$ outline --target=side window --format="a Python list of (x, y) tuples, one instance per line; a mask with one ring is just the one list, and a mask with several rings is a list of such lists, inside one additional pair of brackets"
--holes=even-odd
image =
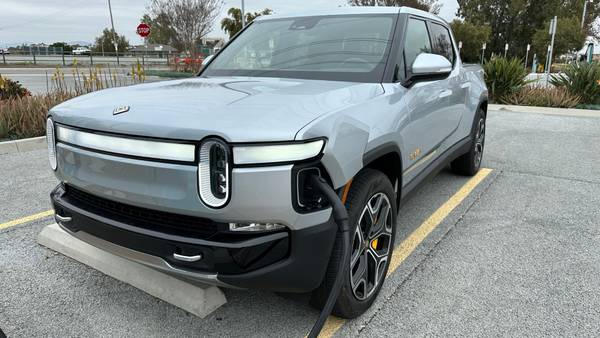
[(405, 67), (410, 70), (417, 56), (422, 53), (430, 53), (432, 49), (426, 23), (425, 21), (411, 18), (408, 23), (405, 40), (404, 51)]
[(431, 29), (432, 53), (440, 55), (446, 57), (454, 65), (455, 57), (454, 52), (450, 36), (448, 29), (441, 25), (434, 23), (432, 23), (430, 27)]

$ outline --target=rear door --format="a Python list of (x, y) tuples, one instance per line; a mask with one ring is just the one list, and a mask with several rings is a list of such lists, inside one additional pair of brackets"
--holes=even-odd
[[(453, 135), (459, 126), (465, 109), (466, 95), (468, 88), (461, 83), (463, 82), (460, 72), (460, 63), (458, 59), (456, 50), (448, 28), (436, 22), (430, 21), (428, 25), (432, 43), (432, 53), (446, 57), (453, 64), (453, 69), (446, 81), (447, 106), (443, 114), (439, 114), (440, 133), (444, 140)], [(446, 144), (447, 147), (453, 144)]]

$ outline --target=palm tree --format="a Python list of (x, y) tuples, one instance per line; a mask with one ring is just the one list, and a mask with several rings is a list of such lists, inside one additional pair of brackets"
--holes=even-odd
[[(221, 20), (221, 28), (229, 35), (230, 39), (242, 29), (242, 16), (241, 9), (233, 7), (228, 10), (228, 17)], [(260, 12), (250, 13), (246, 13), (245, 18), (246, 24), (250, 23), (257, 17), (263, 15), (269, 15), (272, 13), (272, 9), (267, 8)]]

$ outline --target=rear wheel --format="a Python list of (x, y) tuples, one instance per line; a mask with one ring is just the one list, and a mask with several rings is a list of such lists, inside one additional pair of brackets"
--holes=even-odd
[(451, 167), (454, 172), (461, 175), (472, 176), (476, 174), (480, 168), (485, 144), (486, 116), (484, 110), (480, 109), (477, 114), (475, 120), (475, 124), (472, 133), (472, 144), (468, 152), (457, 158), (451, 163)]
[[(369, 169), (364, 169), (354, 180), (350, 189), (346, 203), (348, 209), (350, 224), (355, 227), (351, 249), (351, 257), (342, 288), (333, 311), (334, 315), (344, 318), (354, 318), (365, 312), (375, 300), (381, 288), (386, 276), (394, 246), (395, 226), (397, 216), (395, 194), (392, 185), (387, 176), (377, 170)], [(311, 304), (319, 309), (323, 307), (336, 277), (339, 263), (343, 256), (341, 245), (341, 237), (338, 233), (325, 278), (320, 287), (312, 293)]]

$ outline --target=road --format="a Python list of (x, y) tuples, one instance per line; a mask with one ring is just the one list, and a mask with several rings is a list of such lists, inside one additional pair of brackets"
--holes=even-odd
[[(0, 68), (0, 75), (7, 77), (13, 80), (18, 81), (26, 88), (34, 94), (40, 94), (45, 93), (49, 90), (53, 89), (52, 75), (56, 72), (56, 68)], [(128, 75), (129, 68), (123, 68), (116, 70), (113, 67), (112, 72), (117, 74), (119, 82), (131, 84), (132, 80), (130, 75)], [(72, 68), (60, 68), (64, 75), (65, 82), (68, 88), (73, 88), (75, 84), (75, 77)], [(166, 80), (166, 78), (164, 78), (153, 76), (146, 76), (146, 82), (152, 82)], [(84, 74), (89, 73), (87, 68), (80, 68), (80, 72)], [(79, 81), (82, 81), (80, 77)]]
[[(398, 224), (397, 247), (406, 248), (414, 230), (429, 226), (432, 231), (394, 268), (373, 307), (364, 315), (353, 321), (327, 323), (328, 336), (374, 337), (425, 336), (524, 336), (585, 337), (600, 336), (600, 194), (600, 118), (504, 112), (490, 112), (483, 166), (493, 171), (469, 188), (470, 178), (457, 176), (446, 170), (420, 187), (401, 209)], [(229, 303), (204, 319), (196, 318), (175, 307), (36, 244), (35, 237), (52, 220), (48, 217), (36, 221), (15, 225), (0, 231), (0, 327), (10, 337), (74, 336), (113, 337), (305, 337), (318, 313), (309, 307), (305, 296), (287, 296), (255, 291), (225, 290)], [(57, 183), (49, 171), (45, 151), (0, 156), (1, 188), (0, 224), (49, 209), (48, 192)]]

